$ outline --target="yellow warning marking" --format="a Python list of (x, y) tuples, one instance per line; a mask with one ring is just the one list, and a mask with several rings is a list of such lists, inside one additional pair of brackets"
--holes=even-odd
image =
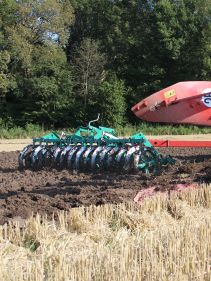
[(173, 89), (174, 90), (170, 90), (164, 93), (164, 97), (167, 99), (168, 99), (176, 95), (176, 91)]

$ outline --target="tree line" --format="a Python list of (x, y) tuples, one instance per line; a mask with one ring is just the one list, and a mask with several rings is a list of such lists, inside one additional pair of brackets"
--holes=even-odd
[(152, 93), (179, 81), (196, 80), (211, 80), (211, 7), (208, 0), (42, 0), (1, 0), (0, 5), (0, 110), (1, 114), (0, 122), (9, 126), (19, 125), (24, 126), (28, 123), (42, 124), (47, 127), (73, 127), (84, 124), (101, 113), (101, 124), (115, 127), (136, 120), (130, 110), (131, 106)]

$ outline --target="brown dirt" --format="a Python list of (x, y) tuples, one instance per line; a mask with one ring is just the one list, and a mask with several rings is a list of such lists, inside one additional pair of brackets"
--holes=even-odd
[(49, 171), (47, 170), (34, 172), (30, 170), (23, 171), (19, 171), (17, 163), (18, 152), (0, 152), (0, 224), (17, 217), (26, 218), (34, 213), (46, 214), (50, 216), (60, 210), (67, 210), (72, 207), (87, 206), (91, 204), (98, 205), (106, 203), (118, 203), (128, 201), (132, 201), (137, 192), (148, 187), (157, 185), (157, 190), (171, 190), (178, 184), (190, 184), (194, 182), (201, 183), (211, 183), (211, 148), (190, 149), (192, 148), (184, 149), (172, 148), (170, 149), (161, 149), (161, 153), (173, 155), (177, 161), (176, 165), (167, 167), (164, 170), (161, 175), (147, 177), (143, 174), (128, 174), (107, 173), (90, 174), (70, 172), (66, 170), (60, 171), (55, 170)]

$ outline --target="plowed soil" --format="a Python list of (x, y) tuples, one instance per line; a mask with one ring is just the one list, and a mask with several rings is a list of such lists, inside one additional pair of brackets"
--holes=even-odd
[(50, 216), (57, 213), (58, 210), (67, 210), (73, 207), (83, 206), (87, 206), (91, 204), (98, 205), (106, 203), (118, 203), (133, 200), (138, 191), (153, 186), (157, 186), (156, 190), (171, 190), (178, 184), (205, 183), (211, 183), (211, 149), (197, 149), (184, 149), (173, 148), (160, 150), (164, 154), (169, 154), (174, 157), (177, 161), (175, 165), (166, 167), (159, 175), (152, 175), (148, 177), (142, 173), (134, 174), (113, 173), (109, 172), (101, 173), (78, 173), (65, 170), (61, 171), (56, 170), (30, 171), (32, 170), (19, 171), (17, 162), (18, 152), (0, 152), (0, 225), (12, 219), (20, 218), (24, 219), (37, 212)]

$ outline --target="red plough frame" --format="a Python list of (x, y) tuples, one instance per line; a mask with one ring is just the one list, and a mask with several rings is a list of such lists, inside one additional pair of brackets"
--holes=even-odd
[(211, 148), (211, 141), (201, 141), (187, 140), (166, 140), (152, 139), (148, 141), (155, 147), (206, 147)]

